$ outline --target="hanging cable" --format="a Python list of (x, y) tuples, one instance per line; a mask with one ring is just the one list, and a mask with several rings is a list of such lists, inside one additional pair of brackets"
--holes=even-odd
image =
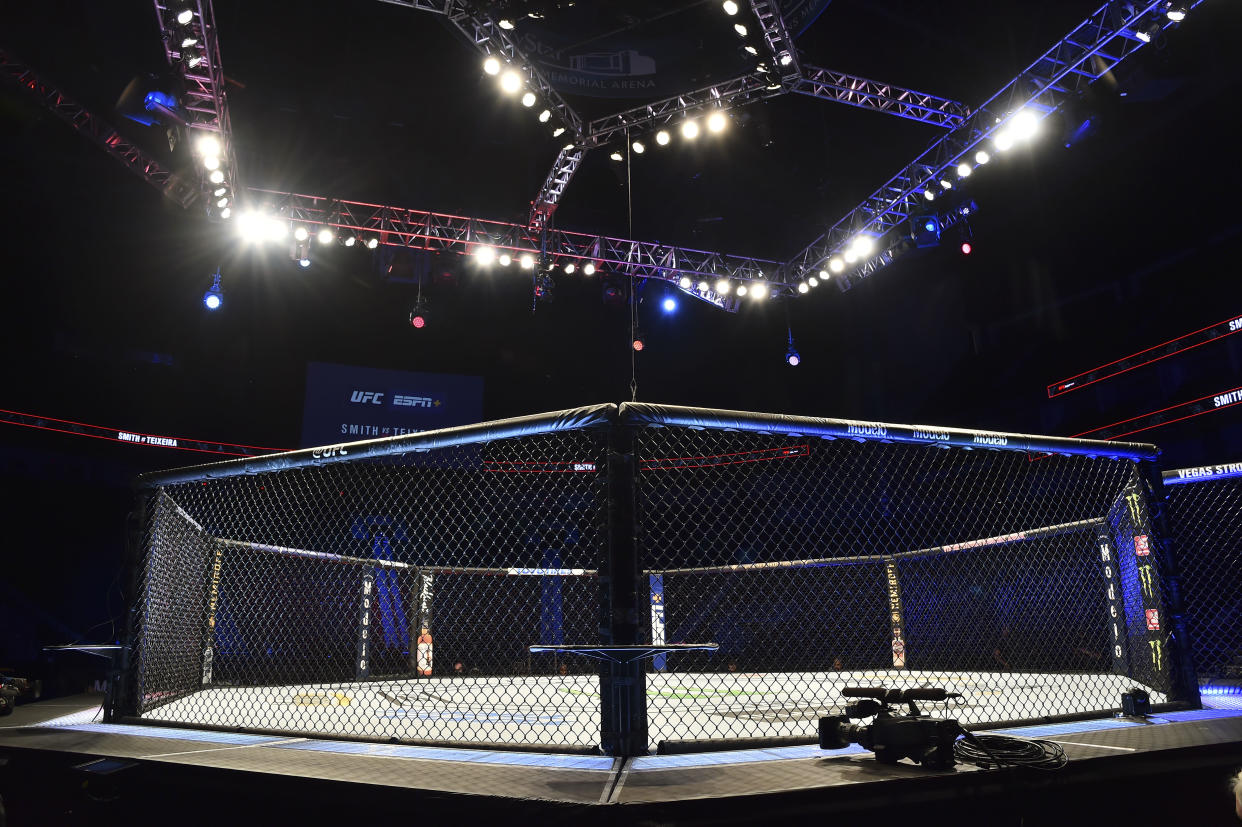
[[(631, 274), (629, 297), (630, 301), (630, 338), (631, 376), (630, 386), (632, 402), (637, 402), (637, 350), (634, 346), (638, 334), (636, 285)], [(626, 158), (627, 229), (628, 237), (633, 238), (632, 211), (631, 144), (628, 128), (625, 132)]]

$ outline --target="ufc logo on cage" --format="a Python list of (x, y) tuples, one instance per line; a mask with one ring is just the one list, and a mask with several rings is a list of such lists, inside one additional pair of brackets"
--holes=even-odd
[(366, 404), (383, 405), (383, 400), (384, 392), (379, 392), (355, 390), (351, 393), (350, 401), (354, 403)]

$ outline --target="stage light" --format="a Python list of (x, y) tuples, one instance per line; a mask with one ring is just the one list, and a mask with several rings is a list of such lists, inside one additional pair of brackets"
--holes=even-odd
[(684, 290), (689, 290), (692, 285), (692, 280), (687, 276), (682, 276), (679, 280), (678, 285)]
[(276, 241), (282, 241), (288, 233), (289, 229), (288, 225), (284, 220), (274, 217), (270, 217), (265, 220), (264, 236), (269, 240)]
[(615, 162), (619, 162), (623, 160), (622, 154), (619, 151), (615, 150), (609, 156), (611, 160)]
[(566, 131), (564, 127), (558, 127), (553, 130), (553, 138), (558, 137)]
[(633, 340), (632, 345), (633, 350), (637, 352), (641, 352), (644, 348), (644, 344), (643, 339), (637, 338)]
[(501, 61), (494, 56), (488, 56), (483, 63), (483, 68), (486, 73), (494, 76), (499, 74), (501, 69)]
[(411, 311), (409, 318), (410, 325), (415, 329), (424, 329), (427, 322), (427, 318), (423, 302), (419, 300)]
[(697, 285), (697, 290), (702, 293), (710, 292), (710, 284), (706, 281), (699, 281)]
[(1172, 5), (1167, 10), (1166, 15), (1169, 20), (1175, 22), (1182, 22), (1185, 18), (1187, 14), (1187, 10), (1184, 6), (1176, 5)]
[(693, 120), (686, 120), (681, 127), (681, 133), (683, 137), (689, 140), (695, 139), (699, 133), (699, 128), (697, 122)]
[(531, 254), (527, 253), (520, 256), (519, 263), (522, 269), (533, 269), (535, 263), (534, 258)]
[(857, 253), (852, 249), (847, 249), (843, 255), (844, 263), (847, 264), (852, 264), (857, 261), (858, 257)]
[(965, 255), (969, 255), (973, 252), (973, 247), (971, 243), (963, 241), (960, 247), (961, 252)]
[(203, 61), (202, 56), (197, 54), (189, 54), (185, 61), (188, 67), (192, 69), (198, 67)]
[(309, 236), (309, 232), (305, 226), (297, 226), (294, 231), (294, 238), (298, 241), (305, 241)]
[(709, 131), (716, 133), (722, 132), (727, 124), (727, 120), (724, 114), (720, 112), (714, 112), (708, 117), (707, 122)]
[(565, 152), (571, 151), (574, 149), (574, 145), (572, 142), (567, 144), (563, 147), (563, 151), (567, 151)]
[(990, 155), (984, 150), (980, 150), (975, 153), (975, 162), (979, 165), (984, 165), (988, 163), (990, 159)]
[(252, 211), (247, 211), (240, 216), (237, 228), (239, 235), (246, 241), (258, 241), (265, 237), (264, 231), (265, 227), (263, 217), (257, 213)]
[(726, 279), (719, 279), (715, 285), (715, 292), (720, 295), (729, 295), (731, 291), (731, 283)]
[(204, 167), (208, 170), (215, 170), (219, 168), (220, 163), (219, 158), (213, 155), (210, 155), (203, 158)]
[(348, 235), (344, 240), (344, 246), (349, 247), (353, 247), (356, 243), (356, 237), (352, 235)]
[[(1137, 39), (1146, 44), (1149, 44), (1152, 40), (1152, 36), (1151, 31), (1142, 29), (1134, 31)], [(1154, 26), (1151, 28), (1158, 30), (1158, 26)]]
[(960, 162), (956, 169), (956, 172), (959, 178), (968, 178), (972, 171), (972, 169), (969, 164), (965, 162)]
[(207, 310), (214, 311), (220, 308), (223, 302), (223, 292), (221, 286), (221, 275), (218, 270), (213, 276), (213, 283), (203, 295), (203, 303)]
[(735, 16), (738, 12), (739, 8), (737, 4), (734, 0), (724, 0), (722, 7), (726, 14), (730, 16)]
[(537, 99), (536, 95), (532, 92), (528, 91), (523, 96), (521, 100), (522, 105), (528, 108), (533, 107)]
[(1009, 128), (1015, 139), (1026, 140), (1034, 136), (1039, 128), (1039, 120), (1032, 111), (1024, 109), (1015, 114), (1009, 123)]
[(746, 37), (748, 33), (746, 26), (741, 23), (734, 24), (734, 29), (737, 34), (742, 37)]
[(804, 294), (808, 293), (810, 289), (809, 285), (805, 282), (800, 282), (797, 289), (800, 294)]
[(200, 155), (207, 157), (214, 156), (219, 156), (221, 153), (221, 146), (217, 137), (211, 134), (207, 134), (199, 138), (196, 144), (196, 148)]
[(860, 257), (867, 257), (874, 251), (875, 245), (874, 239), (868, 235), (859, 235), (851, 242), (851, 249)]
[(573, 274), (576, 268), (574, 262), (570, 262), (565, 264), (563, 270), (567, 274)]
[(664, 130), (659, 130), (656, 135), (656, 141), (658, 145), (663, 146), (668, 145), (671, 139), (668, 131)]
[(477, 263), (483, 266), (490, 266), (495, 259), (495, 249), (490, 246), (484, 245), (477, 248), (474, 253)]
[(546, 109), (540, 112), (538, 119), (540, 123), (545, 123), (549, 121), (551, 116), (550, 110)]
[(210, 172), (208, 179), (212, 184), (221, 184), (224, 180), (224, 174), (222, 170), (217, 169)]
[(939, 182), (943, 189), (947, 190), (952, 189), (952, 182), (947, 179), (949, 178), (940, 178)]
[(310, 258), (303, 257), (298, 262), (301, 267), (305, 269), (309, 267), (311, 263)]
[(641, 141), (637, 141), (632, 142), (631, 148), (635, 154), (641, 154), (645, 152), (645, 145)]
[(594, 274), (596, 270), (596, 268), (593, 262), (588, 262), (583, 266), (583, 271), (584, 275), (590, 276)]
[(220, 218), (227, 220), (231, 217), (232, 211), (230, 207), (226, 207), (220, 211)]
[(221, 197), (216, 203), (217, 207), (222, 209), (228, 206), (229, 200), (227, 197)]
[(753, 56), (758, 56), (758, 50), (755, 46), (747, 44), (743, 47), (744, 51), (749, 54)]
[(319, 233), (317, 235), (317, 239), (319, 243), (324, 245), (331, 244), (336, 239), (335, 230), (325, 227), (320, 229)]
[(512, 262), (512, 258), (508, 253), (504, 253), (499, 256), (498, 261), (501, 266), (506, 267), (510, 266)]
[(745, 284), (740, 284), (736, 289), (736, 294), (739, 296), (745, 296), (748, 294), (749, 290), (748, 286)]
[(793, 366), (798, 366), (800, 363), (800, 356), (792, 347), (787, 351), (785, 359), (788, 365)]
[(757, 300), (766, 298), (769, 293), (767, 285), (762, 282), (758, 282), (751, 285), (750, 292), (751, 298)]
[[(819, 278), (815, 276), (811, 276), (807, 282), (810, 288), (814, 288), (818, 286), (820, 282)], [(825, 271), (820, 271), (820, 275), (826, 282), (829, 276)]]
[(190, 34), (189, 36), (184, 37), (181, 43), (181, 48), (185, 49), (198, 45), (198, 39)]
[(522, 87), (522, 80), (519, 74), (514, 71), (510, 70), (501, 75), (500, 84), (503, 91), (509, 94), (514, 94)]
[(514, 29), (515, 25), (512, 20), (506, 19), (500, 19), (498, 22), (499, 27), (504, 30), (510, 30)]
[(177, 22), (182, 25), (186, 25), (190, 23), (193, 18), (193, 10), (189, 8), (184, 8), (176, 14), (176, 18)]
[(379, 239), (375, 236), (371, 236), (366, 240), (365, 244), (366, 248), (372, 250), (376, 249), (379, 245)]
[(672, 313), (676, 311), (677, 307), (677, 303), (675, 299), (671, 297), (668, 297), (663, 300), (661, 307), (665, 313)]
[(829, 270), (833, 273), (839, 273), (843, 272), (845, 265), (844, 261), (839, 257), (834, 257), (829, 260), (828, 264)]

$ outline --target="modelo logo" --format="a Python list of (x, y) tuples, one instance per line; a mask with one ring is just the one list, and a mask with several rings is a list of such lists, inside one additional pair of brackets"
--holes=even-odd
[(950, 439), (950, 435), (944, 432), (914, 429), (913, 434), (914, 438), (926, 440), (941, 440), (946, 441)]
[(351, 394), (350, 399), (351, 403), (382, 405), (384, 393), (378, 392), (354, 390)]
[(974, 444), (984, 445), (1005, 446), (1009, 443), (1006, 437), (982, 435), (974, 435), (973, 440)]
[(347, 456), (348, 452), (344, 445), (337, 445), (314, 449), (312, 452), (312, 458), (328, 458), (336, 456)]
[(847, 428), (847, 434), (852, 435), (882, 437), (887, 437), (888, 433), (887, 429), (881, 426), (855, 425), (849, 425)]

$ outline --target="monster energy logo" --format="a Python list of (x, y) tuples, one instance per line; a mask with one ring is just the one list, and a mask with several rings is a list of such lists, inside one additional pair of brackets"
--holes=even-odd
[(1156, 639), (1148, 641), (1150, 649), (1153, 667), (1157, 671), (1163, 670), (1163, 640)]
[(1142, 565), (1138, 567), (1138, 572), (1142, 589), (1143, 596), (1147, 598), (1154, 598), (1154, 573), (1151, 565)]
[(1140, 525), (1142, 516), (1141, 503), (1141, 496), (1137, 493), (1128, 493), (1125, 498), (1128, 508), (1130, 517), (1132, 522), (1136, 527)]

